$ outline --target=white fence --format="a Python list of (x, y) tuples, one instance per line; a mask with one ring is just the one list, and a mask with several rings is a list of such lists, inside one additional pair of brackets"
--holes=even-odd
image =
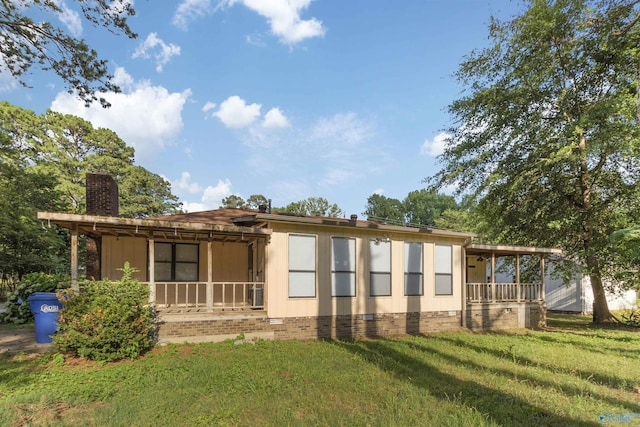
[(264, 309), (264, 292), (265, 286), (264, 282), (155, 282), (155, 291), (151, 288), (151, 293), (155, 298), (156, 308), (191, 308), (212, 311), (216, 309)]
[(467, 283), (467, 301), (472, 302), (504, 302), (539, 301), (543, 300), (543, 291), (541, 283)]

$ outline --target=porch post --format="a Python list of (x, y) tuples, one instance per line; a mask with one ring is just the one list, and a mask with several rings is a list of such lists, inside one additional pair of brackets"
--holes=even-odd
[(207, 243), (207, 275), (206, 298), (206, 305), (208, 310), (212, 311), (213, 309), (213, 264), (212, 266), (213, 258), (212, 242), (210, 239)]
[(521, 298), (521, 294), (520, 275), (520, 254), (516, 254), (516, 278), (517, 298), (517, 302), (520, 302)]
[(542, 253), (540, 260), (541, 270), (541, 283), (540, 298), (543, 302), (544, 301), (546, 296), (545, 293), (545, 257)]
[(495, 256), (495, 252), (491, 253), (490, 277), (491, 297), (491, 301), (495, 303), (496, 298), (495, 291), (495, 260), (496, 262)]
[(156, 300), (155, 270), (155, 252), (154, 254), (155, 246), (155, 241), (152, 233), (148, 241), (149, 263), (149, 285), (150, 287), (149, 302), (153, 304)]
[(461, 262), (461, 274), (462, 280), (461, 303), (462, 307), (461, 314), (461, 326), (464, 327), (466, 326), (466, 319), (467, 297), (467, 283), (468, 279), (467, 275), (466, 254), (466, 248), (464, 244), (462, 245)]
[(74, 225), (71, 230), (71, 261), (70, 259), (71, 267), (71, 287), (73, 291), (79, 291), (78, 278), (78, 229), (77, 225)]

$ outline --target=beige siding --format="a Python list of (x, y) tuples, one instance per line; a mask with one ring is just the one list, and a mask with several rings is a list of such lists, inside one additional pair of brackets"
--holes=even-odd
[(122, 237), (102, 236), (102, 251), (101, 255), (102, 279), (119, 280), (122, 276), (122, 272), (117, 269), (122, 269), (125, 262), (129, 262), (130, 266), (138, 270), (134, 275), (137, 280), (146, 281), (147, 259), (147, 244), (145, 239), (129, 237)]
[[(462, 310), (462, 284), (462, 241), (453, 239), (436, 239), (427, 235), (381, 233), (377, 231), (356, 229), (346, 231), (343, 227), (319, 231), (311, 226), (296, 225), (285, 228), (272, 224), (273, 232), (270, 243), (267, 247), (267, 306), (269, 317), (331, 316), (340, 315)], [(290, 233), (317, 235), (316, 298), (288, 298), (288, 237)], [(356, 237), (356, 297), (331, 297), (331, 237)], [(369, 240), (375, 238), (389, 238), (391, 242), (391, 278), (392, 296), (369, 297)], [(418, 241), (423, 243), (423, 264), (424, 296), (404, 296), (404, 244), (405, 240), (410, 241)], [(452, 267), (453, 295), (435, 296), (434, 249), (436, 243), (452, 246)]]

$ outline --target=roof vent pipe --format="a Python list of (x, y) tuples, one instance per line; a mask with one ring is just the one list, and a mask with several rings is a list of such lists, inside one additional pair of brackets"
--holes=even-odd
[(271, 214), (272, 212), (272, 199), (268, 199), (268, 209), (267, 213)]

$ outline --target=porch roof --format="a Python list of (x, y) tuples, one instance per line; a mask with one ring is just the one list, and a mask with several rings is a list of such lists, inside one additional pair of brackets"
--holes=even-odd
[(96, 237), (105, 235), (118, 236), (126, 236), (146, 238), (152, 237), (169, 239), (227, 241), (246, 240), (252, 238), (267, 238), (272, 232), (268, 228), (186, 221), (171, 220), (152, 218), (141, 219), (91, 215), (86, 215), (51, 212), (37, 212), (38, 219), (59, 225), (70, 230), (76, 228), (80, 234)]
[(522, 255), (551, 255), (553, 254), (558, 255), (562, 254), (562, 250), (557, 248), (545, 248), (521, 246), (495, 245), (488, 245), (471, 243), (466, 248), (467, 255), (489, 255), (493, 253), (497, 256)]

